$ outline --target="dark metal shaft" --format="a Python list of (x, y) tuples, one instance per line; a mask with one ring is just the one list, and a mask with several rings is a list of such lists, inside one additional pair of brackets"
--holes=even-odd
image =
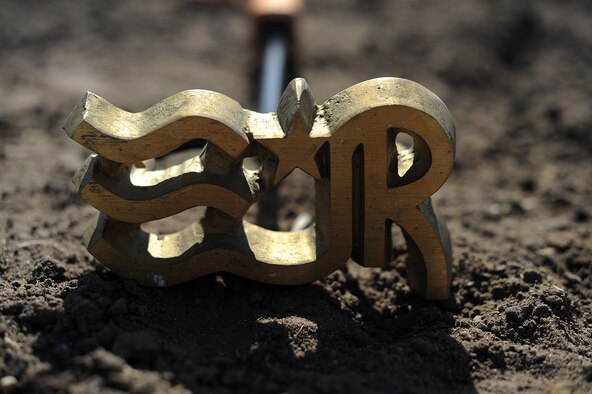
[(274, 112), (277, 108), (285, 83), (286, 79), (287, 60), (289, 40), (285, 32), (275, 29), (269, 31), (265, 39), (262, 57), (261, 72), (259, 94), (259, 103), (258, 107), (259, 111), (263, 113)]

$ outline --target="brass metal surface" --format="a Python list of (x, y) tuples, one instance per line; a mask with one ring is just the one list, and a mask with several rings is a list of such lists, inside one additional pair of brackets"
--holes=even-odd
[[(353, 85), (318, 106), (304, 79), (293, 79), (282, 96), (277, 112), (262, 114), (243, 109), (238, 103), (221, 94), (200, 90), (185, 91), (166, 99), (143, 112), (129, 113), (88, 92), (63, 127), (72, 139), (94, 152), (75, 176), (75, 183), (83, 198), (101, 212), (88, 229), (86, 239), (89, 251), (105, 266), (117, 273), (146, 285), (163, 286), (184, 282), (211, 272), (224, 271), (267, 283), (296, 284), (311, 282), (342, 267), (350, 257), (363, 266), (380, 267), (391, 259), (391, 223), (399, 225), (407, 242), (409, 279), (412, 288), (428, 299), (445, 299), (449, 293), (451, 269), (451, 246), (446, 227), (430, 199), (446, 180), (452, 168), (455, 145), (454, 125), (446, 106), (431, 92), (415, 82), (397, 78), (380, 78)], [(316, 222), (304, 230), (292, 232), (272, 231), (244, 221), (246, 209), (297, 167), (314, 177), (316, 193)], [(171, 234), (154, 234), (143, 231), (140, 224), (173, 215), (196, 206), (207, 206), (205, 217), (179, 232)], [(162, 170), (155, 170), (152, 159), (165, 155), (184, 143), (196, 139), (208, 140), (200, 155)], [(243, 158), (258, 157), (262, 165), (256, 170), (243, 168)], [(395, 141), (401, 132), (414, 138), (412, 147), (403, 147)]]

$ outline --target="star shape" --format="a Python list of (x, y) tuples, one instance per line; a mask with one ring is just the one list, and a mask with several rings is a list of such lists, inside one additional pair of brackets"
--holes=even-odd
[(278, 158), (278, 162), (274, 180), (274, 184), (278, 184), (281, 180), (291, 173), (294, 169), (299, 168), (313, 177), (317, 179), (321, 179), (319, 169), (315, 160), (315, 156), (325, 141), (325, 138), (311, 138), (300, 116), (295, 116), (290, 130), (282, 138), (262, 139), (257, 140), (259, 143), (274, 153)]
[(267, 134), (267, 138), (257, 139), (259, 143), (276, 155), (279, 160), (276, 169), (274, 184), (278, 183), (297, 167), (317, 179), (321, 178), (319, 169), (315, 159), (316, 154), (327, 138), (320, 137), (311, 139), (310, 135), (316, 114), (316, 107), (313, 95), (306, 81), (301, 78), (296, 78), (289, 83), (281, 97), (277, 111), (277, 120), (281, 128), (281, 132), (274, 135)]

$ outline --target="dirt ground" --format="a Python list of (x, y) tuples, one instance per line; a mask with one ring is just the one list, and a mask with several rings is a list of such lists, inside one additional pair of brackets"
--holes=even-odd
[(263, 285), (225, 274), (213, 275), (167, 289), (144, 288), (109, 273), (87, 254), (80, 235), (94, 212), (77, 195), (70, 180), (87, 153), (67, 138), (60, 126), (87, 89), (130, 111), (139, 111), (178, 91), (197, 87), (220, 91), (249, 107), (249, 20), (236, 8), (179, 0), (42, 1), (2, 1), (0, 21), (0, 390), (9, 393), (96, 393), (267, 392), (272, 393), (515, 392), (592, 393), (592, 4), (587, 1), (448, 1), (309, 1), (301, 25), (301, 69), (320, 102), (354, 83), (377, 76), (402, 76), (427, 86), (445, 101), (456, 119), (458, 139), (456, 169), (436, 198), (446, 217), (454, 245), (454, 277), (450, 301), (425, 303), (411, 292), (405, 280), (405, 245), (397, 243), (396, 259), (385, 269), (361, 269), (354, 264), (310, 285), (290, 287)]

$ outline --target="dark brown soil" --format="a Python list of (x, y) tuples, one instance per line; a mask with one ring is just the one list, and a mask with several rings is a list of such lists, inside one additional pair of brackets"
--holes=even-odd
[(457, 119), (458, 153), (455, 171), (436, 198), (447, 218), (454, 245), (454, 283), (449, 302), (424, 302), (409, 291), (404, 274), (405, 249), (399, 242), (395, 261), (386, 269), (361, 269), (354, 265), (307, 286), (281, 287), (259, 284), (225, 274), (209, 276), (174, 288), (143, 288), (108, 273), (86, 253), (80, 235), (94, 211), (81, 201), (69, 180), (86, 154), (61, 131), (61, 124), (85, 91), (92, 90), (127, 110), (141, 110), (171, 94), (190, 88), (204, 88), (223, 92), (249, 106), (249, 22), (238, 9), (181, 1), (3, 1), (0, 10), (0, 379), (0, 391), (29, 393), (44, 392), (94, 393), (233, 392), (305, 393), (322, 392), (382, 393), (405, 392), (592, 392), (592, 5), (587, 1), (358, 1), (310, 1), (302, 22), (302, 75), (306, 76), (319, 102), (354, 83), (377, 76), (401, 76), (418, 81), (439, 94)]

